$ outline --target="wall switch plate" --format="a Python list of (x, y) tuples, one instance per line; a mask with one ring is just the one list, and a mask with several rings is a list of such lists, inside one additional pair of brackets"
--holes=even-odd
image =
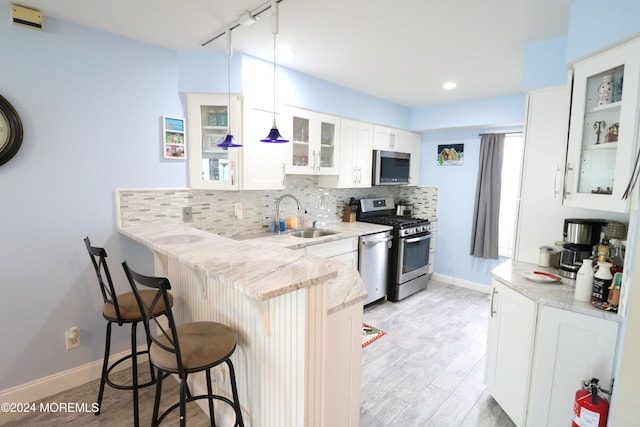
[(235, 217), (238, 219), (242, 219), (243, 217), (243, 206), (242, 202), (235, 202), (234, 205), (234, 209)]
[(184, 222), (191, 222), (192, 220), (192, 207), (188, 206), (187, 207), (183, 207), (182, 212), (182, 218)]

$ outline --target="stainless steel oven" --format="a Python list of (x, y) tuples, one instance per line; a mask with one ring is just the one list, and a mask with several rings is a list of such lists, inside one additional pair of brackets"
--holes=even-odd
[(431, 235), (429, 231), (416, 236), (402, 237), (398, 239), (398, 268), (396, 280), (399, 284), (407, 282), (425, 274), (428, 272), (429, 258), (429, 251)]
[(426, 288), (429, 278), (428, 274), (429, 262), (429, 253), (431, 238), (431, 234), (428, 225), (420, 225), (398, 230), (397, 244), (397, 254), (393, 260), (391, 269), (395, 272), (395, 276), (391, 282), (388, 294), (388, 299), (392, 301), (398, 301), (418, 291)]
[(414, 293), (426, 288), (429, 280), (429, 264), (431, 237), (429, 221), (425, 219), (401, 217), (397, 216), (393, 199), (389, 198), (381, 198), (379, 199), (362, 199), (357, 214), (358, 221), (387, 225), (392, 227), (393, 242), (390, 257), (387, 290), (387, 299), (391, 301), (398, 301)]

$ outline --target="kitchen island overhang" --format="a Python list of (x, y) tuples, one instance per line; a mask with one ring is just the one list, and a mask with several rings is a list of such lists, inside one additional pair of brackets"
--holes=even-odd
[[(149, 248), (154, 254), (154, 274), (170, 278), (174, 297), (175, 311), (178, 323), (203, 320), (221, 322), (235, 330), (238, 336), (238, 348), (232, 358), (237, 370), (237, 378), (241, 404), (247, 426), (322, 426), (328, 406), (326, 395), (332, 391), (325, 389), (327, 370), (327, 352), (331, 350), (331, 337), (327, 335), (328, 315), (348, 312), (352, 327), (362, 321), (362, 302), (366, 297), (366, 291), (356, 269), (331, 260), (306, 255), (269, 242), (256, 240), (238, 241), (181, 224), (148, 224), (119, 228), (120, 233)], [(220, 369), (213, 384), (222, 395), (228, 392), (227, 373)], [(192, 382), (195, 392), (206, 387), (204, 377), (193, 376)], [(219, 415), (223, 426), (232, 415), (221, 410)], [(360, 351), (351, 351), (351, 357), (360, 357)]]

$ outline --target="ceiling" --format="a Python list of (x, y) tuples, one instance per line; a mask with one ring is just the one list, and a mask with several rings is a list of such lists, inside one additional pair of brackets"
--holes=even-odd
[[(567, 36), (570, 0), (281, 0), (278, 45), (289, 45), (293, 53), (291, 59), (277, 58), (278, 64), (345, 87), (409, 107), (431, 105), (521, 92), (525, 45), (529, 43)], [(176, 50), (226, 51), (224, 36), (202, 48), (203, 43), (238, 19), (241, 14), (267, 4), (268, 0), (21, 0), (18, 4), (40, 10), (44, 15), (44, 31), (47, 31), (47, 17), (53, 17), (104, 30), (130, 38)], [(268, 9), (255, 24), (233, 30), (233, 51), (273, 61), (273, 38), (271, 34), (271, 13)], [(457, 82), (456, 90), (444, 91), (441, 84), (451, 80)]]

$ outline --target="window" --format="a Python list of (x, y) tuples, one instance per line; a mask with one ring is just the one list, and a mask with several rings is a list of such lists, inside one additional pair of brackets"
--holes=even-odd
[(514, 238), (515, 228), (519, 202), (519, 192), (523, 151), (523, 136), (520, 132), (516, 134), (507, 134), (505, 138), (502, 174), (501, 195), (499, 221), (499, 256), (511, 257), (513, 253)]

